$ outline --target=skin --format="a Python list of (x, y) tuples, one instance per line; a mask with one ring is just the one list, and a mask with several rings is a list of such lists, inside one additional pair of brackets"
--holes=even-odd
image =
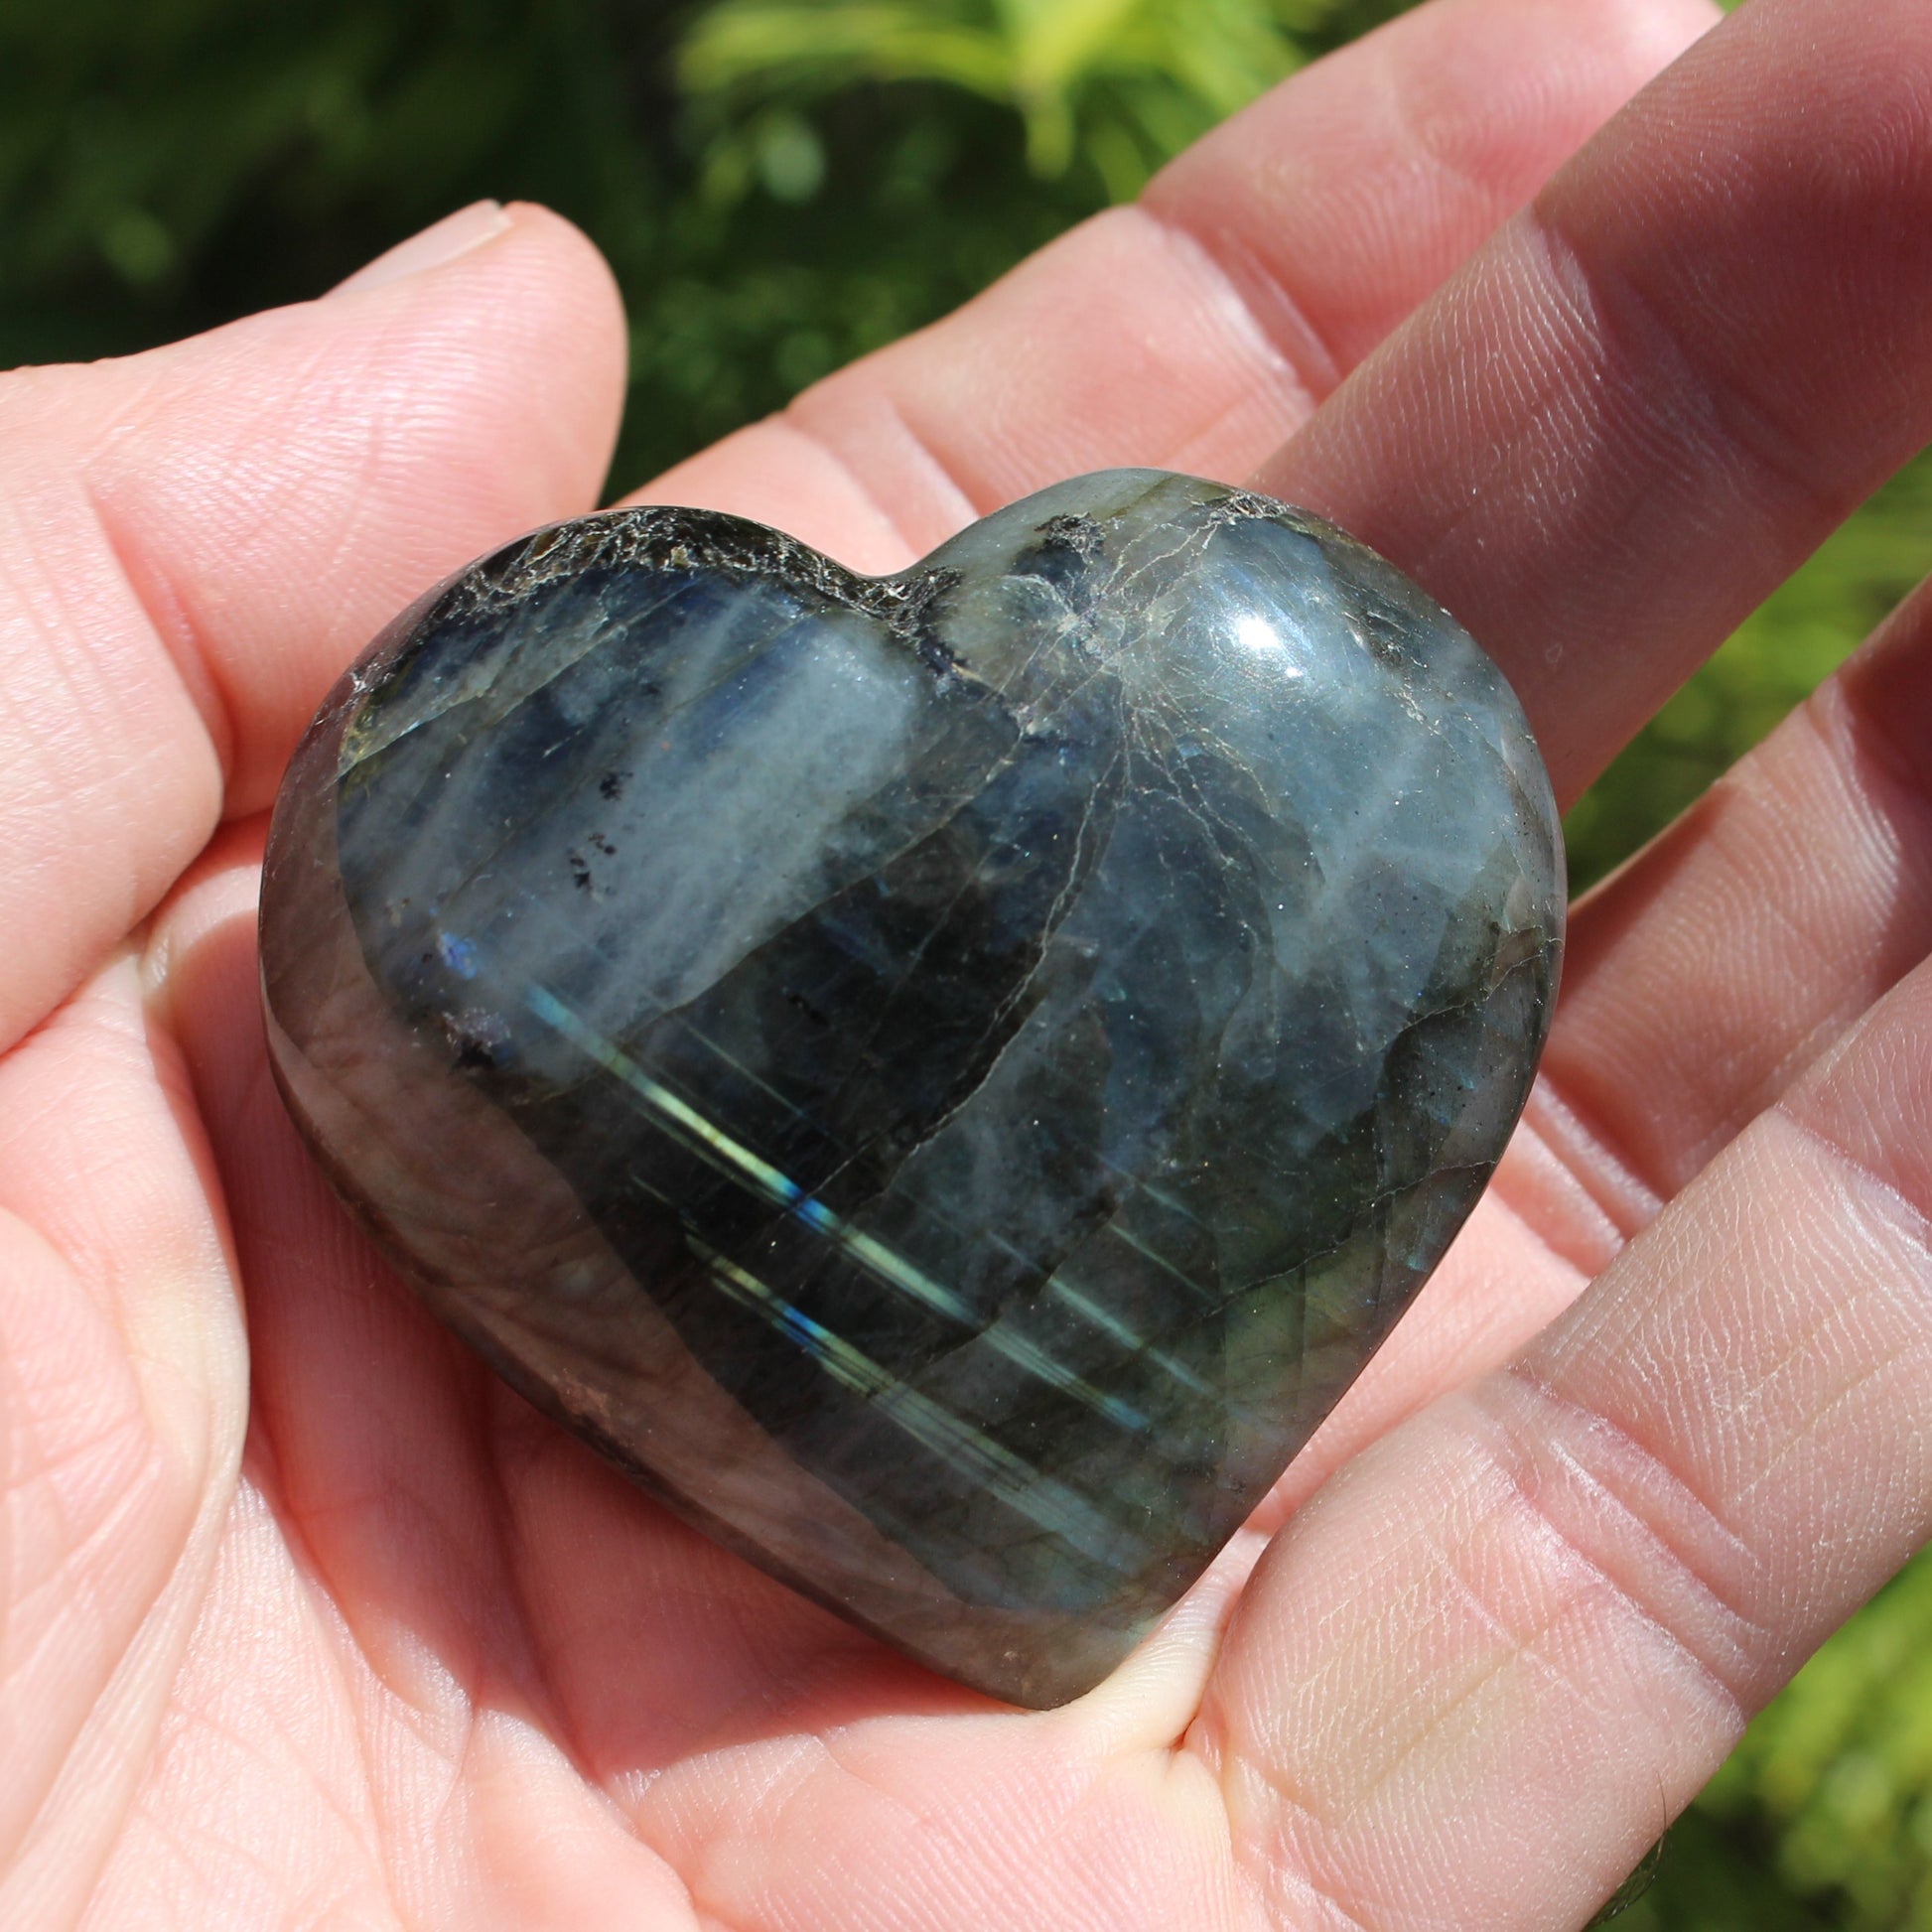
[[(1758, 753), (1578, 911), (1558, 1029), (1536, 1098), (1490, 1193), (1417, 1310), (1201, 1587), (1108, 1685), (1057, 1714), (1007, 1713), (909, 1666), (693, 1535), (520, 1404), (429, 1320), (344, 1219), (297, 1145), (265, 1075), (251, 917), (264, 809), (299, 728), (332, 678), (400, 604), (476, 552), (595, 500), (621, 394), (621, 322), (608, 274), (581, 236), (541, 209), (466, 209), (326, 298), (119, 363), (10, 375), (0, 401), (0, 1922), (10, 1927), (1108, 1928), (1555, 1928), (1582, 1924), (1810, 1650), (1932, 1532), (1932, 598), (1920, 597)], [(1671, 686), (1932, 428), (1932, 20), (1919, 0), (1756, 0), (1715, 32), (1696, 0), (1441, 0), (1288, 84), (948, 322), (842, 373), (648, 491), (769, 519), (864, 569), (896, 568), (974, 516), (1064, 474), (1131, 462), (1243, 478), (1335, 516), (1415, 573), (1485, 641), (1522, 691), (1564, 796), (1574, 796)]]

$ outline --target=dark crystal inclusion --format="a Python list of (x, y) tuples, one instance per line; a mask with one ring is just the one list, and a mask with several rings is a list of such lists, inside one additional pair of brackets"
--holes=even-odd
[(1524, 1101), (1550, 1014), (1564, 921), (1560, 836), (1548, 783), (1514, 696), (1468, 635), (1393, 568), (1327, 524), (1247, 491), (1153, 472), (1112, 472), (1059, 485), (981, 522), (897, 578), (862, 579), (766, 528), (713, 513), (642, 507), (556, 526), (474, 565), (404, 614), (333, 692), (297, 755), (275, 816), (261, 915), (271, 1049), (292, 1109), (339, 1185), (440, 1312), (524, 1392), (723, 1541), (916, 1657), (1005, 1699), (1050, 1705), (1093, 1685), (1176, 1598), (1247, 1515), (1390, 1328), (1477, 1197)]

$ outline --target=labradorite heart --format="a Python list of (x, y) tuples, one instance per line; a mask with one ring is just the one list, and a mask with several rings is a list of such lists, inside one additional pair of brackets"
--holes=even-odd
[(864, 579), (760, 525), (680, 508), (618, 510), (537, 533), (469, 568), (404, 614), (335, 689), (297, 754), (275, 815), (262, 907), (271, 1050), (291, 1108), (341, 1189), (440, 1313), (530, 1398), (731, 1547), (912, 1655), (1004, 1699), (1052, 1705), (1095, 1683), (1179, 1594), (1253, 1508), (1394, 1322), (1477, 1197), (1524, 1101), (1549, 1018), (1564, 923), (1559, 824), (1525, 720), (1499, 673), (1455, 623), (1388, 564), (1323, 522), (1248, 492), (1156, 472), (1114, 472), (1066, 483), (985, 519), (897, 578)]

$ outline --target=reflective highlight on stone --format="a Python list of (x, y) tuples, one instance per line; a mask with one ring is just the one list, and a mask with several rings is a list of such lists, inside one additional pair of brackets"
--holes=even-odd
[(1021, 1704), (1056, 1704), (1098, 1681), (1180, 1593), (1245, 1518), (1389, 1329), (1479, 1194), (1525, 1099), (1554, 995), (1564, 909), (1559, 831), (1548, 784), (1514, 697), (1467, 635), (1392, 567), (1319, 520), (1222, 484), (1119, 471), (1065, 483), (984, 520), (897, 578), (863, 580), (770, 530), (723, 515), (652, 507), (540, 531), (467, 570), (402, 616), (333, 693), (297, 755), (275, 816), (262, 910), (271, 1051), (291, 1107), (336, 1182), (440, 1313), (539, 1405), (752, 1561), (946, 1673)]

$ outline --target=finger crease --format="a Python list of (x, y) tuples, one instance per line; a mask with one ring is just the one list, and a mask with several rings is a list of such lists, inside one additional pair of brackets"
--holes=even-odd
[(1182, 252), (1221, 298), (1218, 307), (1255, 348), (1258, 358), (1273, 365), (1311, 411), (1340, 384), (1344, 362), (1283, 277), (1269, 268), (1249, 245), (1234, 234), (1195, 222), (1145, 198), (1130, 210), (1151, 222), (1170, 244)]
[[(932, 497), (947, 504), (953, 527), (960, 528), (1001, 505), (974, 492), (939, 453), (933, 442), (916, 429), (897, 400), (882, 384), (874, 392), (874, 401), (886, 412), (900, 444), (928, 480)], [(893, 499), (800, 411), (801, 396), (775, 419), (785, 428), (801, 437), (851, 481), (863, 499), (916, 560), (930, 549), (929, 531), (911, 528)], [(908, 492), (896, 491), (900, 504), (907, 500)]]
[[(1828, 680), (1794, 715), (1816, 736), (1827, 758), (1843, 771), (1863, 764), (1872, 768), (1920, 816), (1932, 807), (1932, 769), (1928, 769), (1924, 749), (1923, 716), (1917, 708), (1887, 703), (1856, 677), (1842, 675)], [(1907, 828), (1914, 843), (1923, 838), (1922, 823)], [(1915, 653), (1924, 649), (1924, 641), (1914, 640)]]
[[(1617, 1251), (1650, 1224), (1675, 1190), (1647, 1173), (1622, 1142), (1546, 1067), (1538, 1076), (1519, 1133), (1528, 1137), (1596, 1217), (1598, 1231), (1607, 1233)], [(1544, 1186), (1530, 1185), (1520, 1165), (1504, 1161), (1493, 1183), (1502, 1199), (1550, 1251), (1592, 1277), (1612, 1257), (1591, 1241), (1580, 1241), (1562, 1225)]]
[[(1556, 1384), (1520, 1361), (1501, 1370), (1503, 1384), (1528, 1397), (1533, 1426), (1488, 1410), (1508, 1447), (1491, 1457), (1519, 1506), (1599, 1586), (1682, 1658), (1742, 1722), (1746, 1681), (1753, 1664), (1778, 1652), (1771, 1630), (1742, 1606), (1743, 1584), (1725, 1587), (1718, 1575), (1721, 1564), (1696, 1560), (1690, 1551), (1703, 1540), (1715, 1544), (1742, 1578), (1760, 1567), (1748, 1543), (1671, 1462), (1613, 1416), (1561, 1392)], [(1671, 1618), (1613, 1573), (1610, 1562), (1558, 1518), (1530, 1473), (1538, 1461), (1553, 1460), (1594, 1502), (1585, 1519), (1601, 1530), (1618, 1520), (1640, 1540), (1639, 1563), (1646, 1553), (1716, 1614), (1725, 1636), (1701, 1648)], [(1637, 1500), (1647, 1492), (1661, 1498), (1662, 1507), (1645, 1510)], [(1668, 1534), (1659, 1517), (1681, 1522), (1679, 1534)], [(1728, 1669), (1718, 1660), (1720, 1650), (1731, 1653)]]
[[(1871, 1163), (1853, 1152), (1844, 1141), (1804, 1118), (1793, 1103), (1799, 1096), (1783, 1095), (1767, 1109), (1830, 1162), (1852, 1177), (1872, 1200), (1872, 1206), (1884, 1209), (1894, 1231), (1922, 1254), (1932, 1257), (1932, 1219), (1905, 1193), (1897, 1181), (1885, 1175)], [(1847, 1039), (1837, 1051), (1850, 1047), (1852, 1041)], [(1814, 1068), (1812, 1078), (1821, 1070)]]
[(146, 549), (128, 537), (116, 512), (83, 472), (78, 479), (80, 491), (116, 573), (149, 631), (167, 657), (202, 722), (221, 771), (224, 789), (232, 772), (236, 737), (232, 705), (211, 667), (211, 655), (205, 647), (187, 606), (163, 566)]

